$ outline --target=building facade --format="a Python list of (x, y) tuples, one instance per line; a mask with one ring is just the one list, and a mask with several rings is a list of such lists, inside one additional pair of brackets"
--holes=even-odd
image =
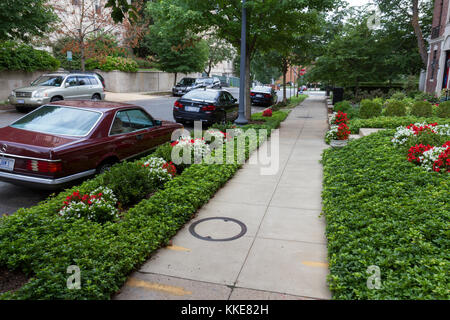
[(449, 78), (450, 64), (450, 19), (449, 4), (450, 0), (435, 0), (431, 36), (429, 40), (428, 62), (425, 86), (425, 91), (439, 96), (442, 90), (450, 88)]

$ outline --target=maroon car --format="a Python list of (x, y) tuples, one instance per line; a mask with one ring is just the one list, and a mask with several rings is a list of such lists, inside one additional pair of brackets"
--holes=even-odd
[(41, 107), (18, 120), (9, 126), (0, 129), (0, 180), (16, 184), (31, 186), (48, 189), (58, 189), (73, 181), (103, 172), (114, 163), (148, 153), (152, 149), (170, 140), (173, 131), (183, 126), (173, 122), (155, 120), (141, 107), (128, 104), (99, 101), (59, 101)]

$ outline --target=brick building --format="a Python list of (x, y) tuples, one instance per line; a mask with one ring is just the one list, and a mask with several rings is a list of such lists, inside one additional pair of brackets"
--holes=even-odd
[(431, 36), (429, 40), (429, 46), (428, 59), (427, 74), (425, 86), (425, 91), (429, 93), (434, 93), (438, 95), (444, 89), (450, 88), (449, 78), (450, 64), (450, 23), (449, 0), (435, 0)]

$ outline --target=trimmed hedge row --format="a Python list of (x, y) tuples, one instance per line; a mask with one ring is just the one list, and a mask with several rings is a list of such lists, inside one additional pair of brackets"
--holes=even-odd
[[(450, 181), (447, 175), (426, 171), (408, 162), (403, 151), (395, 147), (390, 141), (394, 135), (394, 130), (386, 130), (349, 143), (346, 148), (326, 150), (323, 155), (324, 174), (323, 209), (327, 222), (328, 251), (330, 272), (329, 281), (334, 299), (449, 299), (448, 278), (450, 271), (449, 251), (450, 241), (448, 232), (450, 224)], [(380, 290), (368, 288), (367, 281), (372, 274), (367, 273), (368, 266), (380, 267), (381, 285)]]
[(450, 119), (438, 118), (434, 117), (430, 118), (424, 118), (411, 116), (399, 117), (389, 117), (381, 116), (376, 118), (364, 119), (351, 119), (349, 124), (350, 130), (352, 134), (358, 134), (361, 127), (362, 128), (379, 128), (394, 129), (400, 126), (406, 126), (410, 124), (419, 123), (434, 123), (436, 122), (440, 124), (450, 124)]
[[(102, 224), (82, 219), (63, 220), (57, 214), (67, 196), (78, 190), (82, 193), (87, 193), (104, 184), (105, 173), (46, 200), (32, 208), (19, 210), (13, 215), (0, 219), (0, 266), (13, 270), (21, 270), (31, 277), (30, 281), (14, 293), (9, 292), (0, 295), (0, 299), (108, 299), (119, 289), (126, 279), (127, 275), (147, 259), (152, 252), (165, 245), (187, 221), (191, 219), (198, 209), (203, 205), (233, 176), (241, 165), (237, 163), (218, 165), (194, 164), (184, 170), (182, 174), (165, 184), (162, 190), (158, 191), (150, 198), (142, 201), (128, 211), (119, 223), (109, 222)], [(69, 290), (66, 285), (68, 275), (67, 268), (72, 265), (77, 265), (81, 271), (81, 290)], [(269, 120), (263, 127), (277, 128), (288, 115), (284, 112), (274, 112), (275, 118)], [(136, 166), (138, 162), (123, 163), (118, 165), (125, 170), (130, 166)], [(259, 144), (251, 148), (247, 142), (246, 151), (247, 157)], [(257, 128), (254, 124), (243, 128)], [(167, 144), (157, 149), (167, 149)]]

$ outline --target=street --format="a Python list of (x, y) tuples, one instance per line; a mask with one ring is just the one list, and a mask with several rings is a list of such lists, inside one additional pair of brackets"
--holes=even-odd
[[(7, 214), (11, 214), (23, 207), (29, 207), (35, 205), (39, 202), (46, 199), (51, 192), (31, 189), (17, 186), (7, 183), (0, 182), (0, 215)], [(172, 109), (174, 102), (179, 98), (170, 96), (156, 96), (149, 95), (147, 99), (135, 101), (126, 101), (129, 103), (138, 105), (144, 108), (154, 117), (158, 119), (173, 121)], [(0, 110), (0, 127), (6, 126), (25, 115), (13, 109), (8, 110)], [(239, 88), (226, 88), (235, 98), (239, 99)], [(261, 112), (265, 107), (253, 106), (252, 113)], [(282, 100), (283, 91), (277, 91), (279, 101)], [(287, 89), (287, 98), (295, 91)], [(108, 99), (108, 92), (105, 98)]]

